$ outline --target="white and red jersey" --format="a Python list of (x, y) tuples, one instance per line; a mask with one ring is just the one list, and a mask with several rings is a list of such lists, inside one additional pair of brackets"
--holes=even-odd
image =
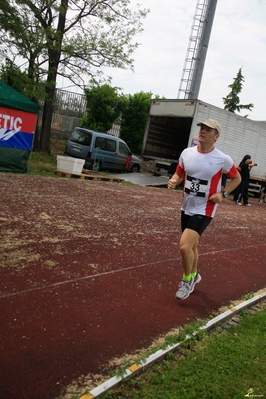
[(197, 145), (186, 149), (181, 153), (176, 171), (178, 174), (183, 176), (183, 181), (184, 187), (182, 209), (187, 215), (199, 214), (211, 217), (214, 217), (218, 204), (215, 204), (208, 198), (215, 193), (221, 192), (221, 180), (223, 172), (230, 179), (236, 175), (237, 169), (233, 162), (232, 158), (216, 148), (214, 148), (210, 153), (201, 153)]

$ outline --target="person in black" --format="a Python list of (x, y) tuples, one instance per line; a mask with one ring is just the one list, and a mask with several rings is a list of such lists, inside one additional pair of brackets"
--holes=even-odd
[(265, 204), (266, 203), (266, 178), (265, 176), (265, 180), (263, 183), (262, 181), (261, 188), (261, 192), (260, 196), (259, 203), (263, 203), (263, 199)]
[(240, 163), (238, 167), (241, 177), (241, 182), (238, 188), (236, 193), (235, 200), (236, 204), (241, 205), (243, 204), (241, 202), (243, 198), (243, 201), (244, 205), (247, 206), (251, 206), (248, 201), (248, 192), (249, 184), (250, 172), (251, 168), (256, 164), (251, 160), (251, 155), (245, 155)]

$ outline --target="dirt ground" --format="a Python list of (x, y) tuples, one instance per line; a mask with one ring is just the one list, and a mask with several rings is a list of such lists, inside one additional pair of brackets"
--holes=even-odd
[(16, 174), (0, 173), (1, 198), (0, 287), (1, 314), (0, 344), (1, 348), (0, 381), (0, 396), (6, 399), (37, 399), (69, 398), (94, 387), (103, 375), (109, 376), (113, 369), (114, 360), (149, 346), (157, 339), (172, 330), (199, 318), (204, 319), (216, 314), (219, 309), (248, 294), (266, 288), (266, 270), (265, 266), (266, 248), (264, 221), (266, 217), (266, 204), (259, 204), (257, 199), (251, 200), (252, 207), (236, 206), (231, 199), (225, 200), (218, 208), (217, 215), (202, 237), (199, 250), (200, 254), (199, 263), (202, 281), (186, 301), (176, 301), (175, 294), (181, 273), (178, 239), (180, 232), (179, 216), (182, 192), (127, 184), (64, 178), (50, 178)]

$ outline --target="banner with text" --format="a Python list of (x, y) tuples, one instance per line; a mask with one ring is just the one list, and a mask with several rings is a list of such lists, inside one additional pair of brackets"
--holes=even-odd
[(31, 150), (33, 145), (34, 136), (37, 119), (37, 115), (32, 113), (17, 110), (9, 108), (0, 107), (0, 146), (20, 149)]

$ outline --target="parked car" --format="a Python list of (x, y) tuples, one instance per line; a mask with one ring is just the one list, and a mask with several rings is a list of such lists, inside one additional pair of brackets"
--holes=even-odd
[(141, 159), (132, 153), (126, 143), (121, 139), (105, 133), (98, 132), (84, 128), (76, 127), (70, 135), (65, 150), (65, 155), (81, 159), (85, 159), (85, 163), (84, 168), (96, 170), (124, 171), (139, 172), (141, 165)]

